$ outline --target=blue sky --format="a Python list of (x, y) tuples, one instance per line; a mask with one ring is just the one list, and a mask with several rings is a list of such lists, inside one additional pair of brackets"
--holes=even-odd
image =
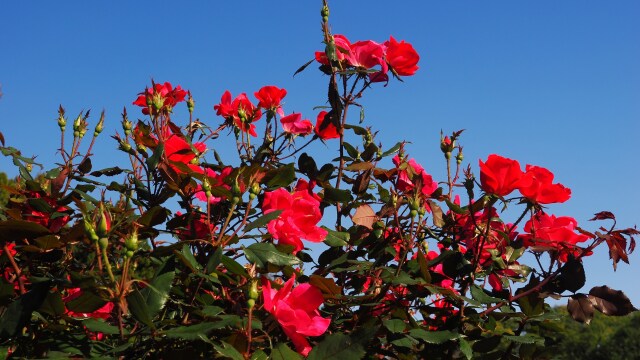
[[(330, 1), (332, 32), (345, 34), (349, 39), (385, 41), (390, 35), (411, 42), (421, 55), (420, 71), (402, 83), (392, 81), (388, 87), (377, 86), (365, 96), (366, 124), (380, 130), (378, 138), (389, 147), (402, 138), (412, 142), (407, 151), (437, 177), (443, 178), (443, 164), (438, 147), (439, 133), (464, 129), (465, 159), (477, 170), (477, 160), (495, 153), (552, 169), (558, 181), (574, 190), (571, 201), (549, 208), (553, 214), (574, 216), (584, 228), (596, 229), (586, 220), (599, 210), (615, 211), (621, 226), (640, 224), (639, 155), (640, 103), (640, 4), (636, 1), (410, 1)], [(0, 101), (0, 129), (8, 144), (52, 167), (59, 140), (55, 111), (61, 103), (72, 117), (82, 110), (92, 109), (94, 123), (103, 108), (107, 114), (106, 128), (96, 147), (95, 167), (108, 166), (114, 159), (125, 160), (113, 150), (116, 144), (107, 136), (119, 129), (120, 113), (125, 105), (133, 118), (142, 114), (130, 104), (152, 78), (159, 82), (169, 81), (191, 90), (196, 100), (196, 115), (213, 126), (219, 123), (212, 109), (224, 91), (252, 93), (264, 85), (276, 85), (288, 89), (285, 110), (300, 112), (306, 117), (315, 118), (314, 106), (323, 105), (326, 79), (313, 67), (293, 78), (292, 73), (322, 48), (319, 17), (320, 1), (281, 0), (277, 1), (171, 2), (167, 1), (141, 2), (118, 1), (6, 2), (0, 15), (0, 83), (4, 94)], [(640, 307), (640, 288), (636, 286), (640, 260), (634, 253), (631, 266), (622, 264), (614, 275), (604, 248), (586, 260), (588, 287), (605, 284), (625, 291)], [(16, 173), (5, 159), (0, 159), (1, 171)], [(213, 145), (222, 154), (231, 144), (223, 141)], [(314, 151), (334, 150), (318, 147)]]

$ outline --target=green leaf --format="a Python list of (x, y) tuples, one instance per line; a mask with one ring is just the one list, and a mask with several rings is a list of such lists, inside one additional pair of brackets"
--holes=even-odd
[(174, 338), (188, 340), (200, 340), (209, 341), (207, 334), (212, 331), (221, 328), (215, 323), (208, 322), (187, 326), (183, 326), (172, 328), (163, 332), (169, 338)]
[(251, 360), (268, 360), (269, 358), (267, 354), (263, 351), (262, 350), (258, 350), (251, 354)]
[(35, 241), (39, 248), (46, 250), (54, 249), (62, 247), (63, 245), (57, 235), (46, 235), (45, 236), (39, 237), (35, 239)]
[(227, 256), (223, 255), (221, 258), (221, 262), (222, 264), (230, 273), (242, 276), (247, 278), (248, 274), (245, 268), (237, 262)]
[(41, 306), (49, 291), (50, 285), (49, 281), (33, 284), (31, 290), (21, 296), (10, 304), (8, 306), (0, 318), (0, 339), (3, 339), (17, 335), (18, 333), (26, 324), (31, 318), (32, 313)]
[(155, 325), (153, 323), (152, 318), (147, 308), (146, 302), (143, 295), (136, 289), (129, 294), (126, 298), (128, 304), (128, 308), (132, 315), (139, 321), (153, 329), (155, 329)]
[(326, 237), (324, 243), (332, 247), (340, 247), (348, 245), (350, 238), (350, 234), (346, 232), (341, 232), (335, 231), (330, 229), (325, 226), (321, 227), (328, 232)]
[(124, 172), (124, 170), (118, 167), (109, 167), (111, 168), (107, 168), (99, 170), (93, 171), (90, 175), (95, 177), (99, 177), (104, 175), (109, 176), (114, 176)]
[(164, 152), (164, 143), (160, 142), (156, 148), (155, 148), (153, 153), (151, 157), (150, 157), (146, 160), (148, 168), (152, 170), (156, 168), (161, 159)]
[(285, 187), (291, 184), (296, 178), (295, 173), (295, 168), (293, 163), (291, 163), (271, 170), (267, 172), (265, 176), (264, 181), (267, 186), (272, 189), (276, 188)]
[(383, 152), (381, 157), (386, 157), (398, 152), (402, 144), (402, 142), (397, 142), (393, 147), (388, 150), (384, 152)]
[(65, 312), (65, 306), (61, 296), (60, 292), (49, 292), (46, 297), (42, 304), (38, 310), (40, 312), (46, 313), (55, 316), (62, 316)]
[(308, 360), (318, 360), (322, 359), (333, 360), (349, 360), (362, 359), (366, 353), (366, 352), (362, 344), (356, 342), (347, 335), (340, 333), (336, 333), (329, 335), (321, 342), (309, 352)]
[(503, 336), (506, 340), (514, 342), (521, 344), (534, 344), (537, 342), (543, 340), (530, 334), (526, 334), (524, 335), (518, 335), (520, 336), (512, 335), (505, 335)]
[(70, 301), (66, 303), (66, 307), (70, 310), (77, 313), (91, 313), (99, 309), (105, 305), (107, 301), (90, 291), (84, 290), (79, 296)]
[(43, 226), (34, 222), (19, 220), (8, 220), (0, 222), (0, 239), (9, 242), (26, 239), (31, 240), (46, 235), (51, 234), (50, 230)]
[(224, 309), (220, 307), (216, 306), (205, 306), (202, 310), (202, 314), (205, 316), (209, 317), (213, 317), (218, 315), (224, 311)]
[(145, 225), (143, 226), (152, 227), (161, 224), (165, 222), (169, 213), (167, 209), (161, 206), (154, 206), (139, 217), (137, 221), (140, 225)]
[(501, 302), (504, 300), (502, 299), (496, 298), (488, 295), (484, 290), (476, 285), (472, 285), (470, 289), (471, 290), (471, 294), (474, 299), (484, 304), (497, 303)]
[(315, 61), (315, 58), (310, 60), (297, 69), (293, 76), (294, 76), (301, 72), (312, 63)]
[(368, 133), (367, 129), (364, 128), (359, 126), (349, 124), (345, 124), (344, 128), (347, 129), (352, 129), (355, 134), (363, 136), (363, 135), (367, 135)]
[(299, 360), (303, 359), (303, 357), (283, 343), (279, 343), (271, 350), (271, 360)]
[(330, 202), (348, 202), (354, 199), (352, 196), (351, 191), (347, 190), (332, 188), (324, 188), (324, 200)]
[(301, 260), (292, 255), (283, 253), (277, 250), (273, 244), (269, 243), (256, 243), (244, 248), (246, 258), (249, 262), (254, 263), (261, 268), (265, 268), (267, 263), (279, 266), (284, 266), (300, 264)]
[(153, 318), (157, 315), (164, 306), (169, 297), (169, 295), (175, 275), (175, 262), (173, 257), (168, 257), (161, 265), (158, 269), (155, 276), (147, 288), (144, 288), (141, 292), (145, 300), (148, 312), (150, 317)]
[(346, 142), (344, 142), (343, 145), (346, 150), (348, 154), (351, 158), (355, 159), (358, 157), (359, 153), (352, 145)]
[(222, 355), (228, 358), (235, 360), (244, 360), (244, 356), (236, 349), (231, 345), (223, 341), (222, 342), (222, 346), (214, 345), (214, 348)]
[(418, 341), (410, 337), (404, 336), (404, 337), (391, 341), (391, 342), (394, 346), (407, 348), (412, 349), (418, 342)]
[(210, 254), (209, 258), (205, 267), (205, 272), (209, 273), (213, 272), (217, 267), (220, 264), (222, 255), (222, 247), (217, 247), (213, 254)]
[(406, 325), (404, 321), (400, 319), (389, 319), (383, 321), (383, 324), (390, 332), (395, 333), (402, 333), (406, 329)]
[(246, 225), (244, 229), (245, 233), (250, 231), (251, 230), (265, 226), (271, 221), (277, 219), (283, 211), (284, 210), (276, 210), (266, 214), (265, 214), (261, 216), (252, 222)]
[(454, 332), (445, 330), (441, 331), (425, 331), (427, 330), (417, 328), (410, 330), (409, 334), (414, 337), (421, 340), (431, 344), (441, 344), (450, 341), (459, 339), (462, 336), (458, 333)]
[(468, 341), (463, 338), (459, 338), (459, 344), (460, 350), (468, 360), (472, 359), (473, 357), (473, 350), (471, 346)]
[[(102, 320), (91, 318), (82, 321), (82, 324), (90, 331), (113, 335), (114, 334), (119, 334), (119, 330), (118, 327), (109, 324)], [(127, 332), (126, 328), (124, 332)]]
[(174, 254), (188, 267), (195, 272), (199, 271), (202, 268), (195, 258), (189, 246), (186, 243), (180, 251), (174, 250)]

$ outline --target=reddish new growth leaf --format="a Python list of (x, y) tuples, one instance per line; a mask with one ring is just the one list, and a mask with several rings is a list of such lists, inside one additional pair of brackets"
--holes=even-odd
[(372, 225), (378, 218), (371, 206), (365, 204), (357, 208), (352, 218), (353, 223), (367, 228), (371, 230), (373, 229)]
[(610, 219), (615, 221), (615, 217), (614, 214), (608, 211), (603, 211), (595, 214), (594, 217), (589, 221), (601, 220)]

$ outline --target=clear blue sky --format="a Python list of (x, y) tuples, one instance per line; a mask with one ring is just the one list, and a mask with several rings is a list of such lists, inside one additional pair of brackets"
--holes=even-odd
[[(408, 151), (436, 177), (442, 176), (442, 159), (438, 148), (439, 132), (467, 129), (463, 137), (466, 159), (477, 170), (477, 159), (495, 153), (552, 169), (558, 180), (574, 190), (571, 201), (549, 208), (553, 214), (575, 216), (583, 227), (594, 229), (586, 220), (599, 210), (615, 211), (622, 226), (640, 224), (639, 155), (640, 99), (640, 2), (628, 0), (606, 1), (403, 1), (330, 1), (332, 30), (354, 40), (386, 40), (390, 35), (411, 42), (422, 56), (418, 75), (370, 91), (363, 100), (367, 115), (366, 123), (380, 130), (379, 139), (389, 146), (402, 138), (413, 142)], [(61, 103), (71, 116), (90, 108), (95, 122), (101, 109), (107, 110), (106, 136), (117, 130), (123, 105), (134, 118), (140, 112), (130, 104), (153, 78), (159, 82), (169, 81), (191, 90), (196, 100), (196, 113), (204, 122), (219, 124), (212, 108), (225, 90), (252, 93), (268, 83), (288, 89), (285, 110), (300, 112), (313, 119), (312, 107), (323, 104), (326, 80), (313, 67), (292, 79), (292, 73), (321, 47), (319, 1), (284, 0), (280, 1), (228, 1), (168, 2), (119, 1), (5, 2), (0, 13), (0, 82), (4, 95), (0, 100), (0, 129), (9, 145), (21, 148), (26, 155), (39, 154), (39, 160), (51, 168), (59, 141), (55, 110)], [(586, 261), (588, 286), (606, 284), (625, 291), (640, 307), (640, 289), (637, 285), (640, 258), (634, 253), (631, 266), (622, 264), (614, 275), (604, 248)], [(125, 160), (114, 152), (115, 142), (103, 135), (97, 146), (94, 167), (107, 166), (114, 159)], [(16, 173), (5, 159), (0, 159), (1, 171)], [(229, 144), (221, 141), (216, 150), (223, 153)]]

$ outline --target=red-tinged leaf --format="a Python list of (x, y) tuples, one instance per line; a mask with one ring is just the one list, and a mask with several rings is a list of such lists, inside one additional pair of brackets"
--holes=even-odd
[(341, 295), (342, 293), (342, 287), (338, 286), (333, 279), (327, 278), (317, 275), (311, 275), (310, 278), (309, 283), (317, 288), (323, 292), (323, 294), (332, 296)]
[(582, 234), (585, 235), (589, 236), (591, 238), (595, 238), (596, 236), (596, 235), (579, 227), (576, 227), (576, 230)]
[(0, 141), (2, 144), (2, 146), (5, 146), (5, 139), (1, 131), (0, 133)]
[(584, 294), (575, 294), (569, 298), (567, 307), (567, 311), (573, 319), (579, 322), (584, 323), (588, 325), (593, 318), (595, 312), (593, 304), (591, 300)]
[(632, 304), (629, 298), (621, 291), (612, 289), (607, 286), (599, 286), (591, 289), (589, 293), (589, 298), (596, 309), (606, 315), (615, 316), (623, 316), (637, 310)]
[(608, 211), (601, 211), (603, 212), (596, 213), (592, 219), (589, 220), (591, 221), (600, 220), (604, 220), (608, 219), (615, 220), (615, 218), (614, 214)]
[(428, 201), (429, 206), (431, 209), (433, 218), (433, 222), (434, 226), (439, 227), (445, 226), (444, 225), (444, 223), (443, 212), (439, 205), (433, 201), (429, 200)]
[(367, 228), (371, 230), (373, 229), (372, 225), (379, 219), (375, 212), (370, 206), (365, 204), (357, 208), (355, 213), (352, 217), (353, 223)]

